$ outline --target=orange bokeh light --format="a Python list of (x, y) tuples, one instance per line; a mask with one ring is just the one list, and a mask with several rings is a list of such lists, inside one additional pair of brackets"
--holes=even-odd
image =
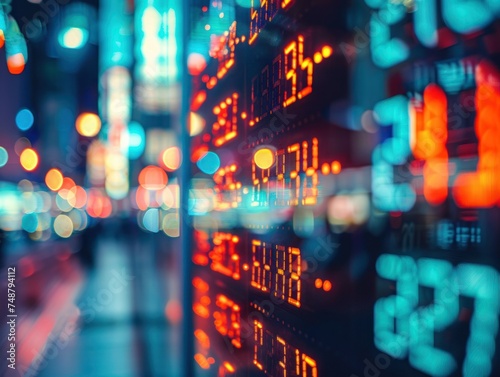
[(162, 168), (155, 166), (151, 165), (146, 167), (140, 172), (138, 180), (141, 186), (148, 190), (160, 190), (166, 187), (168, 182), (168, 178), (166, 173)]
[(48, 188), (52, 191), (56, 191), (60, 189), (62, 187), (64, 178), (62, 173), (57, 169), (53, 168), (55, 169), (50, 169), (47, 173), (45, 177), (45, 182)]
[(83, 113), (79, 115), (76, 121), (76, 129), (79, 134), (86, 137), (92, 137), (96, 136), (99, 132), (101, 128), (101, 121), (98, 115), (91, 113)]
[(22, 53), (18, 53), (8, 57), (7, 62), (8, 69), (10, 73), (16, 75), (21, 73), (24, 71), (25, 63), (25, 59), (23, 54)]
[(32, 171), (36, 169), (39, 163), (39, 158), (37, 152), (31, 148), (27, 148), (21, 153), (20, 158), (20, 162), (23, 168), (28, 171)]
[(161, 162), (162, 162), (167, 171), (174, 171), (180, 168), (182, 158), (180, 149), (177, 147), (170, 147), (172, 148), (167, 148), (162, 154)]

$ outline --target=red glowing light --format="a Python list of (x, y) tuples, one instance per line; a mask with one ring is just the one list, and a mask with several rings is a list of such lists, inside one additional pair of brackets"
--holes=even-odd
[(228, 233), (215, 233), (213, 237), (213, 242), (214, 246), (212, 251), (208, 253), (212, 262), (210, 266), (211, 269), (224, 275), (231, 277), (236, 280), (240, 280), (240, 258), (235, 246), (239, 243), (239, 239), (233, 235)]
[(448, 136), (447, 127), (448, 123), (447, 110), (447, 101), (445, 92), (438, 86), (434, 84), (431, 84), (424, 90), (423, 103), (420, 109), (412, 107), (412, 123), (415, 130), (415, 144), (413, 147), (413, 153), (415, 157), (425, 161), (423, 172), (424, 178), (424, 196), (429, 203), (436, 205), (443, 203), (446, 199), (448, 194), (448, 179), (449, 175), (448, 166), (448, 155), (446, 144)]
[(25, 59), (23, 54), (22, 53), (18, 53), (8, 57), (7, 62), (8, 69), (10, 73), (15, 75), (20, 74), (24, 71), (25, 65)]
[(138, 178), (139, 184), (143, 187), (148, 190), (159, 190), (164, 189), (168, 181), (168, 177), (164, 170), (156, 166), (151, 165), (144, 168), (140, 173)]
[(475, 122), (475, 128), (478, 141), (478, 157), (477, 172), (463, 173), (458, 176), (454, 184), (453, 195), (458, 206), (466, 208), (478, 208), (491, 207), (500, 204), (500, 149), (497, 144), (500, 139), (500, 125), (498, 121), (500, 114), (500, 73), (490, 64), (484, 61), (476, 66), (476, 100), (477, 114)]
[[(234, 93), (232, 96), (227, 98), (214, 108), (213, 112), (217, 116), (217, 120), (213, 125), (212, 132), (214, 136), (213, 142), (215, 146), (220, 147), (237, 136), (238, 132), (238, 124), (239, 120), (238, 113), (238, 94)], [(231, 104), (229, 106), (227, 101)]]

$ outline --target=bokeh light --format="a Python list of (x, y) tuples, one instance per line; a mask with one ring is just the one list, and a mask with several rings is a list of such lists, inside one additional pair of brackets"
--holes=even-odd
[(37, 229), (39, 224), (37, 215), (34, 213), (28, 213), (30, 214), (25, 214), (22, 219), (22, 229), (29, 233), (34, 233)]
[(30, 110), (25, 108), (26, 109), (21, 109), (17, 114), (15, 120), (17, 127), (22, 131), (26, 131), (32, 127), (34, 122), (34, 117), (31, 111)]
[(64, 238), (69, 238), (72, 234), (74, 229), (72, 220), (69, 216), (60, 214), (62, 215), (58, 215), (54, 221), (53, 227), (55, 232), (59, 237)]
[(146, 138), (144, 129), (142, 125), (136, 122), (130, 122), (128, 129), (129, 140), (128, 157), (131, 159), (136, 159), (140, 157), (144, 152), (146, 144)]
[(177, 147), (170, 147), (172, 148), (167, 148), (162, 154), (162, 162), (167, 171), (174, 171), (178, 169), (180, 167), (182, 158), (181, 155), (181, 150)]
[(60, 189), (62, 187), (64, 178), (62, 173), (57, 169), (53, 168), (48, 171), (45, 177), (45, 182), (48, 188), (52, 191), (56, 191)]
[(6, 165), (8, 161), (9, 156), (7, 151), (4, 147), (0, 147), (0, 167), (2, 167)]
[(86, 137), (92, 137), (96, 136), (99, 132), (101, 128), (101, 121), (98, 115), (91, 113), (83, 113), (79, 115), (76, 121), (76, 129), (79, 134)]
[(207, 152), (197, 161), (197, 165), (199, 169), (203, 172), (207, 174), (214, 174), (220, 167), (220, 159), (218, 155), (216, 153), (212, 152)]
[(66, 48), (71, 49), (79, 49), (83, 47), (87, 43), (88, 37), (88, 31), (84, 29), (75, 27), (71, 27), (65, 29), (60, 32), (58, 39), (60, 45)]
[(80, 186), (73, 186), (68, 192), (67, 196), (67, 200), (69, 204), (73, 207), (78, 209), (82, 208), (86, 205), (87, 201), (87, 194), (84, 188)]
[(258, 150), (257, 150), (255, 154), (254, 155), (254, 160), (257, 166), (261, 169), (268, 169), (274, 165), (275, 160), (275, 156), (274, 151), (268, 148), (262, 148)]
[(14, 150), (17, 155), (20, 156), (23, 151), (28, 148), (31, 148), (31, 143), (26, 137), (22, 137), (15, 141)]
[(38, 165), (39, 161), (38, 155), (35, 150), (31, 149), (32, 148), (27, 148), (21, 153), (20, 158), (20, 162), (23, 168), (28, 171), (32, 171), (36, 169)]
[(146, 167), (140, 172), (139, 177), (139, 184), (143, 187), (148, 190), (160, 190), (164, 188), (168, 182), (168, 178), (166, 173), (162, 168), (155, 166), (151, 165)]

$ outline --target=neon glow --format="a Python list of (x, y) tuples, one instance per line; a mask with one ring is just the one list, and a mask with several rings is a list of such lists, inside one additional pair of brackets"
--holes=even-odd
[(236, 280), (240, 280), (240, 256), (236, 249), (239, 242), (240, 242), (239, 237), (228, 233), (215, 233), (213, 237), (214, 248), (208, 254), (212, 262), (210, 266), (211, 269), (224, 275), (231, 277)]
[(237, 136), (238, 132), (238, 101), (239, 95), (235, 93), (230, 97), (228, 97), (212, 110), (217, 117), (217, 121), (213, 124), (212, 131), (214, 138), (213, 142), (215, 146), (220, 147)]
[[(375, 305), (374, 317), (375, 345), (382, 351), (397, 359), (409, 358), (410, 364), (417, 369), (432, 376), (448, 376), (458, 367), (453, 357), (449, 352), (435, 347), (435, 333), (440, 332), (458, 320), (459, 308), (459, 295), (474, 299), (474, 310), (471, 320), (470, 332), (462, 372), (464, 376), (474, 376), (479, 370), (481, 375), (488, 375), (491, 368), (491, 360), (495, 350), (495, 340), (498, 329), (498, 316), (500, 309), (500, 299), (497, 293), (500, 286), (500, 274), (490, 267), (470, 264), (461, 264), (454, 269), (450, 262), (433, 259), (422, 258), (417, 261), (410, 257), (385, 254), (378, 259), (376, 266), (379, 276), (396, 282), (396, 295), (378, 299)], [(417, 308), (419, 301), (419, 286), (434, 289), (434, 303), (427, 307)], [(484, 349), (486, 357), (483, 357), (473, 350)], [(484, 321), (489, 318), (495, 322)]]
[[(253, 364), (259, 369), (264, 372), (266, 376), (270, 376), (275, 377), (276, 375), (273, 370), (267, 370), (267, 359), (270, 358), (274, 359), (276, 353), (278, 356), (278, 376), (283, 376), (318, 377), (318, 370), (316, 361), (296, 347), (290, 344), (283, 338), (273, 334), (268, 330), (264, 330), (263, 324), (258, 321), (254, 321), (253, 327), (254, 331), (254, 341)], [(273, 344), (276, 345), (277, 352), (274, 352)]]
[(372, 157), (373, 168), (372, 173), (372, 188), (374, 205), (378, 208), (385, 211), (407, 211), (412, 208), (416, 200), (416, 196), (415, 192), (409, 183), (394, 184), (394, 168), (392, 167), (405, 163), (410, 153), (410, 144), (408, 106), (408, 101), (406, 97), (402, 96), (396, 96), (378, 103), (375, 107), (375, 113), (381, 126), (386, 127), (392, 127), (392, 131), (393, 137), (387, 139), (375, 148)]
[(216, 329), (221, 335), (226, 336), (230, 339), (233, 346), (237, 348), (241, 348), (241, 320), (240, 307), (227, 297), (224, 295), (217, 295), (215, 304), (218, 310), (214, 311), (213, 315), (215, 320), (214, 323)]
[(443, 203), (446, 199), (448, 194), (448, 154), (446, 146), (448, 135), (448, 129), (447, 102), (446, 95), (440, 87), (432, 83), (425, 89), (423, 97), (423, 103), (420, 110), (411, 105), (412, 123), (411, 127), (416, 136), (414, 145), (412, 145), (413, 155), (417, 158), (425, 161), (423, 173), (424, 175), (424, 196), (429, 203), (436, 205)]
[(478, 163), (476, 172), (460, 174), (454, 182), (453, 194), (455, 201), (459, 207), (474, 208), (492, 207), (500, 204), (500, 153), (498, 142), (500, 135), (500, 127), (497, 120), (500, 115), (500, 89), (498, 85), (499, 74), (496, 69), (486, 62), (481, 62), (476, 69), (476, 98), (477, 114), (475, 122), (475, 128), (478, 141)]
[[(303, 99), (313, 93), (314, 75), (314, 66), (323, 62), (327, 59), (333, 56), (334, 49), (330, 45), (325, 45), (315, 51), (303, 35), (298, 35), (297, 38), (284, 47), (283, 53), (277, 56), (273, 62), (264, 67), (259, 75), (255, 76), (252, 80), (251, 105), (250, 118), (248, 123), (250, 127), (254, 126), (267, 117), (270, 113), (289, 106)], [(319, 55), (322, 59), (312, 58)], [(305, 51), (310, 51), (309, 55)], [(280, 67), (284, 65), (283, 69)]]
[(301, 307), (301, 296), (302, 292), (301, 277), (301, 253), (299, 248), (287, 247), (280, 245), (270, 245), (258, 240), (252, 240), (251, 286), (263, 292), (269, 292), (277, 298), (297, 307)]

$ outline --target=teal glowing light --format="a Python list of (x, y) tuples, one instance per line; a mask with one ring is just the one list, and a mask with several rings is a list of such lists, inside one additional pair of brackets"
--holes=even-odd
[(371, 46), (372, 58), (375, 64), (381, 67), (386, 68), (390, 67), (402, 62), (408, 58), (409, 54), (409, 49), (405, 42), (397, 38), (392, 38), (390, 34), (390, 26), (402, 21), (406, 14), (406, 7), (401, 3), (395, 3), (388, 1), (384, 1), (364, 0), (368, 5), (375, 8), (379, 8), (379, 12), (373, 12), (370, 22)]
[(150, 208), (145, 212), (142, 220), (144, 228), (149, 231), (155, 233), (159, 232), (160, 228), (160, 220), (159, 218), (160, 214), (158, 209), (156, 208)]
[(214, 174), (220, 167), (220, 159), (218, 155), (216, 153), (212, 152), (208, 152), (200, 158), (197, 163), (198, 168), (203, 172), (207, 174)]
[(15, 121), (17, 126), (21, 131), (25, 131), (31, 128), (34, 122), (34, 117), (32, 113), (29, 109), (22, 109), (17, 113)]
[(139, 123), (135, 122), (131, 122), (128, 127), (129, 141), (128, 156), (130, 160), (138, 159), (144, 152), (146, 144), (146, 137), (144, 129)]
[(464, 34), (473, 32), (481, 29), (488, 25), (493, 20), (494, 16), (493, 11), (498, 12), (500, 8), (500, 2), (497, 0), (488, 0), (485, 4), (485, 0), (443, 0), (443, 19), (448, 26), (455, 31)]
[(415, 34), (422, 44), (427, 47), (436, 47), (438, 42), (437, 23), (437, 7), (436, 0), (416, 0), (416, 10), (414, 16)]
[[(492, 368), (492, 358), (495, 353), (495, 341), (499, 328), (498, 317), (500, 310), (500, 276), (496, 270), (490, 267), (470, 264), (461, 264), (454, 269), (449, 262), (435, 259), (423, 258), (416, 262), (410, 257), (384, 254), (377, 260), (376, 269), (381, 278), (396, 281), (396, 295), (381, 298), (376, 302), (374, 310), (374, 340), (377, 348), (395, 358), (402, 359), (408, 357), (410, 364), (416, 369), (430, 376), (448, 376), (459, 368), (452, 354), (447, 350), (438, 348), (435, 340), (435, 336), (457, 321), (460, 308), (459, 295), (474, 299), (474, 306), (471, 320), (469, 337), (466, 343), (466, 352), (462, 368), (462, 375), (468, 377), (490, 375)], [(419, 302), (419, 286), (433, 289), (434, 303), (423, 307), (417, 307)]]
[(0, 167), (2, 167), (6, 165), (8, 161), (9, 158), (8, 153), (4, 147), (0, 147)]
[(29, 233), (32, 233), (36, 231), (38, 227), (38, 218), (36, 214), (35, 213), (31, 213), (29, 214), (25, 214), (22, 219), (22, 229)]
[(79, 49), (83, 47), (87, 43), (89, 35), (88, 31), (84, 29), (76, 27), (71, 27), (61, 30), (59, 35), (58, 40), (61, 46), (70, 49)]
[(372, 184), (373, 200), (376, 207), (384, 211), (407, 211), (411, 209), (415, 203), (416, 199), (416, 195), (412, 187), (408, 183), (394, 184), (394, 166), (404, 164), (410, 153), (409, 134), (409, 130), (408, 99), (401, 95), (390, 98), (379, 103), (374, 107), (374, 112), (378, 122), (383, 127), (392, 127), (392, 131), (393, 137), (386, 140), (375, 148), (372, 157), (373, 164), (372, 173)]

